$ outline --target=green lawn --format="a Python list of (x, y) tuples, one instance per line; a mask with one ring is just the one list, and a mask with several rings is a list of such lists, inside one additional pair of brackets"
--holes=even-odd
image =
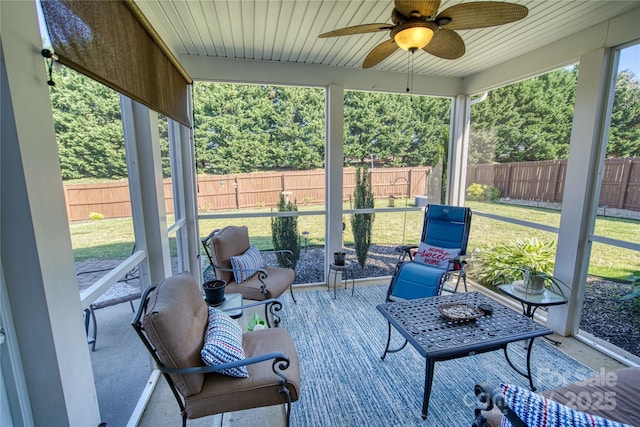
[[(129, 255), (133, 246), (133, 230), (131, 218), (91, 221), (70, 224), (75, 261), (90, 259), (123, 259)], [(468, 253), (487, 244), (508, 243), (518, 238), (535, 237), (543, 241), (556, 240), (555, 234), (482, 217), (476, 214), (473, 218), (468, 247)], [(382, 245), (395, 245), (403, 243), (417, 243), (420, 237), (423, 215), (421, 211), (409, 212), (393, 212), (390, 208), (390, 212), (376, 213), (372, 243)], [(596, 243), (592, 247), (590, 274), (617, 279), (621, 279), (640, 269), (640, 253)], [(560, 212), (542, 208), (481, 202), (467, 202), (468, 206), (475, 210), (558, 227), (560, 222)], [(199, 224), (201, 237), (206, 236), (211, 230), (234, 224), (248, 225), (252, 242), (262, 249), (272, 248), (270, 218), (247, 218), (243, 219), (202, 219)], [(603, 236), (640, 243), (640, 221), (606, 217), (599, 217), (596, 223), (596, 234)], [(325, 218), (321, 215), (298, 217), (299, 232), (308, 231), (308, 245), (320, 245), (324, 243)], [(345, 247), (354, 245), (349, 216), (344, 215), (346, 226), (344, 234)], [(387, 200), (376, 200), (376, 208), (387, 207)], [(395, 207), (405, 207), (405, 199), (396, 199)], [(175, 240), (170, 238), (171, 250), (175, 255)], [(300, 211), (318, 209), (313, 207), (299, 207)], [(269, 208), (255, 211), (269, 212)], [(407, 204), (412, 207), (412, 201)]]
[[(481, 217), (477, 215), (473, 217), (469, 243), (469, 251), (484, 244), (507, 243), (518, 238), (535, 237), (542, 241), (557, 240), (557, 236), (552, 233)], [(597, 243), (593, 243), (590, 261), (589, 274), (615, 279), (623, 279), (629, 276), (634, 271), (640, 270), (640, 253), (635, 251)], [(560, 212), (550, 209), (522, 206), (480, 202), (467, 202), (466, 205), (475, 210), (527, 221), (558, 227), (560, 222)], [(640, 221), (634, 220), (601, 216), (597, 218), (595, 234), (615, 239), (640, 243)]]

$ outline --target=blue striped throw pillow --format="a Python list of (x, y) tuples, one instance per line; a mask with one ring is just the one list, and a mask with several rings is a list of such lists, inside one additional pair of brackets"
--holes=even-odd
[[(523, 388), (512, 385), (500, 384), (500, 385), (505, 402), (527, 426), (532, 427), (633, 427), (627, 425), (575, 410)], [(504, 415), (500, 427), (511, 427), (512, 425), (508, 420)]]
[(256, 273), (257, 269), (262, 268), (264, 265), (262, 258), (257, 246), (251, 246), (245, 253), (239, 256), (235, 256), (230, 258), (232, 268), (235, 282), (239, 284), (243, 282)]
[[(239, 361), (245, 358), (244, 351), (242, 345), (242, 329), (235, 321), (221, 311), (215, 308), (209, 307), (207, 328), (205, 334), (203, 347), (201, 351), (201, 358), (206, 365), (211, 366)], [(221, 370), (220, 373), (231, 376), (245, 378), (249, 376), (246, 366), (237, 367)]]

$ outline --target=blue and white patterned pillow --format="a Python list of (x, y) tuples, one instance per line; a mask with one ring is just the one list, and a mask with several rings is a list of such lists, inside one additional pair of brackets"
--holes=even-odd
[[(206, 365), (211, 366), (243, 360), (245, 356), (242, 344), (242, 329), (235, 321), (221, 311), (215, 308), (209, 307), (207, 328), (205, 334), (203, 347), (201, 351), (201, 358)], [(249, 376), (246, 366), (240, 366), (240, 367), (221, 370), (220, 373), (231, 376), (245, 378)]]
[[(633, 427), (628, 425), (609, 420), (582, 412), (573, 409), (537, 394), (532, 392), (527, 389), (512, 385), (500, 384), (501, 390), (506, 403), (524, 422), (529, 427)], [(503, 416), (500, 427), (512, 427), (506, 416)]]
[(231, 265), (233, 270), (234, 280), (239, 284), (251, 277), (256, 271), (264, 266), (264, 262), (257, 246), (251, 246), (245, 253), (239, 256), (230, 257)]

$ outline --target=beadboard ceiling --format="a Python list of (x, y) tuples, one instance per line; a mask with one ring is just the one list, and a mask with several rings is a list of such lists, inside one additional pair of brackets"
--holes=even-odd
[[(391, 22), (392, 1), (230, 0), (222, 1), (200, 0), (173, 1), (161, 0), (136, 0), (137, 4), (166, 44), (179, 59), (183, 55), (293, 63), (316, 64), (334, 67), (360, 68), (365, 57), (370, 50), (388, 38), (388, 32), (319, 39), (318, 34), (339, 28), (366, 23)], [(496, 27), (459, 31), (466, 45), (466, 55), (456, 60), (439, 59), (422, 51), (416, 52), (414, 59), (414, 74), (448, 77), (466, 77), (547, 45), (606, 21), (639, 6), (639, 1), (573, 0), (517, 0), (511, 2), (525, 5), (530, 11), (524, 20)], [(382, 71), (403, 72), (407, 70), (408, 53), (400, 50), (373, 68)], [(468, 1), (443, 0), (439, 10)]]

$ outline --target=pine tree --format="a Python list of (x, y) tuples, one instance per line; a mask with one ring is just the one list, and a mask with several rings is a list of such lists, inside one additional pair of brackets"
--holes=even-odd
[[(274, 217), (271, 219), (272, 239), (275, 251), (288, 250), (292, 252), (291, 256), (287, 253), (277, 253), (276, 255), (279, 267), (295, 269), (300, 256), (300, 251), (297, 216), (290, 216), (286, 217)], [(298, 210), (295, 202), (285, 202), (284, 195), (281, 194), (278, 206), (278, 212), (294, 211)]]
[[(372, 228), (374, 217), (374, 213), (356, 213), (351, 215), (351, 224), (354, 237), (355, 250), (358, 262), (362, 268), (364, 268), (369, 248), (371, 244)], [(354, 193), (354, 209), (369, 209), (374, 207), (374, 201), (371, 184), (371, 175), (367, 167), (358, 167), (356, 170), (356, 187)]]

